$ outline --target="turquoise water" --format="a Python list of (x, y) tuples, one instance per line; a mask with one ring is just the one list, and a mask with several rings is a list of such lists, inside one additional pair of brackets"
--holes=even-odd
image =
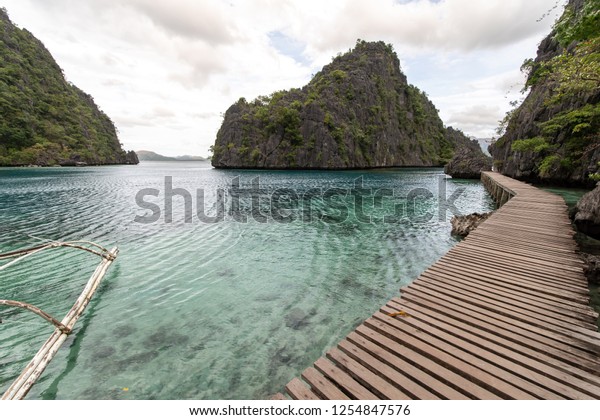
[(568, 207), (571, 208), (575, 206), (575, 205), (583, 195), (590, 191), (589, 189), (577, 188), (555, 187), (542, 187), (541, 189), (551, 192), (560, 196), (564, 199)]
[[(0, 251), (6, 251), (40, 242), (27, 235), (64, 240), (87, 239), (109, 246), (119, 245), (120, 253), (82, 319), (28, 397), (38, 399), (260, 399), (282, 390), (285, 385), (456, 243), (450, 235), (450, 211), (440, 220), (438, 216), (438, 188), (443, 185), (449, 198), (457, 189), (465, 188), (454, 203), (461, 213), (490, 210), (494, 205), (478, 181), (439, 181), (441, 169), (408, 169), (330, 172), (216, 170), (204, 163), (145, 163), (134, 167), (0, 169)], [(52, 250), (0, 272), (0, 297), (30, 302), (61, 319), (73, 303), (98, 262), (97, 257), (72, 250)], [(51, 333), (53, 327), (31, 314), (3, 307), (0, 312), (0, 391), (4, 391)], [(173, 187), (188, 190), (194, 212), (197, 208), (196, 190), (205, 190), (205, 206), (209, 215), (217, 209), (217, 190), (223, 190), (229, 211), (232, 179), (239, 176), (240, 187), (247, 189), (258, 175), (262, 191), (248, 192), (239, 204), (240, 213), (227, 213), (219, 223), (203, 223), (194, 213), (186, 224), (184, 198), (174, 197), (172, 223), (165, 222), (165, 177), (172, 177)], [(145, 197), (162, 211), (158, 221), (140, 224), (133, 219), (151, 214), (136, 204), (136, 193), (145, 188), (156, 188), (159, 197)], [(281, 215), (286, 223), (252, 217), (251, 208), (269, 216)], [(357, 220), (355, 200), (360, 196), (365, 203), (358, 217), (375, 216), (370, 222)], [(362, 191), (350, 191), (362, 178)], [(233, 219), (244, 215), (249, 216), (246, 224)], [(277, 201), (271, 194), (280, 188)], [(250, 206), (252, 196), (259, 206)]]

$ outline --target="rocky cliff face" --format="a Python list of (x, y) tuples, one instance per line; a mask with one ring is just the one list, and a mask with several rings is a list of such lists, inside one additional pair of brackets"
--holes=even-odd
[(335, 169), (403, 166), (442, 166), (451, 159), (459, 145), (471, 148), (473, 143), (459, 131), (445, 129), (435, 107), (423, 92), (408, 83), (400, 68), (399, 60), (391, 46), (381, 42), (372, 43), (359, 40), (353, 50), (337, 57), (327, 65), (304, 88), (277, 92), (249, 102), (242, 98), (228, 109), (214, 145), (212, 163), (216, 168), (272, 168)]
[(96, 106), (92, 97), (65, 80), (62, 71), (44, 45), (25, 29), (19, 29), (11, 22), (5, 9), (0, 9), (0, 166), (34, 165), (117, 164), (134, 164), (138, 162), (135, 153), (122, 150), (114, 125), (107, 115)]
[(588, 177), (597, 171), (600, 159), (600, 39), (600, 0), (570, 0), (563, 15), (550, 35), (541, 42), (535, 60), (526, 60), (522, 69), (528, 73), (527, 86), (530, 90), (524, 102), (507, 116), (505, 133), (490, 149), (496, 168), (505, 175), (532, 182), (593, 186), (594, 182)]
[[(479, 179), (482, 171), (487, 171), (491, 170), (492, 164), (492, 159), (489, 157), (484, 155), (481, 151), (474, 148), (470, 149), (461, 146), (456, 152), (452, 160), (445, 165), (444, 170), (445, 173), (450, 175), (454, 178), (475, 179)], [(480, 149), (477, 142), (476, 144), (477, 148)]]

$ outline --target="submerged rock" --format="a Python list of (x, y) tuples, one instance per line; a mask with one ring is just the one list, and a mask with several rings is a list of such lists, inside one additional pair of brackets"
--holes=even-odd
[(96, 359), (107, 358), (113, 356), (116, 352), (115, 348), (114, 347), (106, 346), (101, 346), (97, 347), (92, 356)]
[(571, 213), (573, 217), (573, 221), (579, 231), (596, 239), (600, 239), (600, 183), (598, 183), (595, 189), (587, 193), (580, 199)]
[(493, 212), (489, 212), (487, 213), (475, 213), (467, 215), (461, 216), (454, 216), (451, 221), (452, 226), (452, 230), (451, 234), (458, 236), (465, 237), (473, 230), (489, 217)]
[(479, 179), (482, 171), (487, 171), (491, 170), (492, 162), (491, 158), (485, 155), (480, 149), (474, 148), (461, 148), (456, 153), (449, 163), (444, 168), (444, 172), (454, 178)]
[(309, 316), (300, 308), (293, 308), (286, 314), (285, 318), (285, 322), (286, 326), (295, 330), (299, 330), (302, 329), (308, 325), (308, 320)]

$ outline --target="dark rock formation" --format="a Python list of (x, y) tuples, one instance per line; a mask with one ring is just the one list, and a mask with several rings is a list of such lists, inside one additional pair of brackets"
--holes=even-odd
[(596, 239), (600, 240), (600, 184), (599, 182), (595, 189), (585, 194), (577, 203), (571, 212), (571, 214), (574, 223), (579, 231)]
[(492, 211), (487, 213), (473, 213), (468, 215), (460, 216), (454, 216), (451, 220), (452, 229), (451, 234), (457, 236), (466, 237), (470, 232), (476, 228), (492, 214)]
[(471, 148), (471, 141), (459, 131), (444, 128), (435, 107), (423, 92), (408, 83), (400, 68), (399, 60), (391, 46), (381, 42), (358, 41), (354, 49), (335, 58), (331, 64), (327, 65), (303, 88), (277, 92), (250, 102), (242, 98), (227, 110), (213, 147), (212, 165), (218, 168), (320, 168), (333, 169), (408, 166), (440, 166), (448, 162), (460, 145)]
[(507, 114), (505, 134), (488, 148), (500, 173), (522, 180), (565, 185), (592, 186), (593, 182), (589, 176), (597, 171), (600, 159), (600, 85), (598, 77), (600, 73), (600, 26), (598, 22), (598, 0), (570, 0), (563, 15), (549, 35), (540, 43), (535, 60), (526, 60), (521, 69), (529, 73), (526, 85), (530, 90), (522, 105)]
[(137, 160), (135, 153), (122, 150), (115, 127), (109, 117), (97, 107), (92, 97), (65, 80), (61, 69), (41, 42), (25, 29), (20, 29), (11, 22), (5, 9), (0, 9), (0, 166), (13, 166), (36, 165), (40, 166), (67, 165), (136, 164)]
[(126, 151), (125, 163), (127, 164), (131, 164), (135, 165), (139, 164), (139, 159), (135, 151), (128, 151), (127, 153)]
[(585, 263), (584, 273), (589, 283), (593, 284), (600, 285), (600, 256), (591, 254), (579, 253)]
[(462, 147), (457, 151), (452, 159), (444, 168), (444, 172), (454, 178), (479, 179), (482, 171), (491, 171), (492, 159), (484, 154), (481, 150), (476, 140), (474, 140), (474, 147), (469, 149)]

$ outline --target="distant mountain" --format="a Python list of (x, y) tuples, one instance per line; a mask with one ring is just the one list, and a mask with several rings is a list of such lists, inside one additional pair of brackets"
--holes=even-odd
[(135, 151), (140, 161), (206, 161), (207, 159), (200, 156), (194, 156), (186, 155), (174, 157), (170, 157), (161, 155), (151, 151), (142, 150), (138, 151)]
[(125, 152), (122, 148), (114, 125), (110, 118), (98, 108), (91, 96), (65, 80), (62, 70), (42, 43), (27, 30), (16, 27), (9, 18), (6, 9), (0, 7), (0, 166), (38, 165), (42, 166), (63, 165), (137, 164), (138, 160), (134, 152)]
[(476, 139), (480, 146), (484, 154), (488, 156), (491, 156), (488, 150), (488, 148), (493, 142), (493, 138), (476, 138)]
[(175, 160), (182, 161), (204, 161), (208, 160), (208, 159), (201, 156), (183, 155), (181, 156), (177, 156), (176, 155)]
[(446, 164), (461, 149), (465, 148), (483, 156), (477, 143), (473, 142), (460, 131), (444, 126), (434, 105), (422, 91), (407, 82), (406, 76), (401, 72), (399, 59), (391, 46), (381, 42), (368, 42), (360, 40), (352, 50), (335, 58), (311, 79), (306, 86), (259, 97), (251, 102), (241, 98), (227, 110), (213, 148), (212, 166), (219, 168), (269, 168), (338, 169), (407, 166), (440, 166)]

